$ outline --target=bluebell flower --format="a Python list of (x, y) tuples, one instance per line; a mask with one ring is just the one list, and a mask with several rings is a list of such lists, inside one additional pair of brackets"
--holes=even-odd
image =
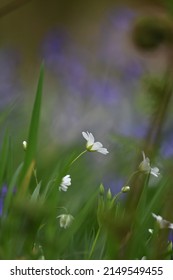
[(18, 96), (19, 88), (19, 83), (17, 83), (16, 70), (19, 63), (19, 55), (14, 50), (10, 49), (1, 49), (0, 47), (0, 84), (1, 88), (0, 93), (0, 108), (10, 104), (10, 103), (15, 101)]
[(6, 185), (3, 185), (0, 191), (0, 217), (1, 217), (3, 213), (4, 201), (6, 195), (8, 190)]
[(136, 11), (128, 7), (124, 6), (120, 6), (115, 9), (111, 11), (110, 16), (110, 21), (114, 28), (118, 29), (125, 30), (130, 28), (130, 26), (133, 22), (136, 17)]
[(162, 143), (161, 149), (161, 153), (165, 158), (169, 158), (173, 156), (173, 134), (172, 129), (169, 133), (169, 131), (164, 133), (165, 136), (164, 137)]

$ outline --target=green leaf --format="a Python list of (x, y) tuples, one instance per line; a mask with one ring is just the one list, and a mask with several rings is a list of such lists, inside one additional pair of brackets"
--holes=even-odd
[(6, 168), (8, 159), (9, 147), (9, 136), (8, 131), (7, 131), (4, 137), (1, 151), (0, 156), (0, 186), (3, 180), (4, 173)]
[(24, 164), (21, 176), (20, 183), (26, 186), (22, 186), (26, 188), (27, 188), (30, 178), (32, 170), (34, 166), (35, 157), (36, 153), (37, 140), (38, 134), (40, 116), (41, 106), (42, 95), (43, 81), (44, 71), (43, 66), (42, 64), (40, 71), (40, 74), (37, 89), (34, 106), (33, 107), (32, 115), (30, 124), (28, 140), (27, 141), (28, 144), (27, 147), (24, 162)]
[(8, 188), (8, 192), (5, 198), (3, 212), (4, 215), (6, 215), (6, 213), (9, 207), (11, 199), (14, 194), (14, 189), (17, 184), (17, 183), (19, 179), (20, 174), (23, 166), (23, 163), (21, 163), (18, 167), (13, 176), (9, 184)]
[(39, 182), (39, 183), (36, 187), (31, 196), (31, 197), (30, 201), (32, 202), (36, 202), (38, 200), (40, 192), (41, 184), (41, 182)]
[(157, 208), (158, 205), (161, 206), (161, 202), (163, 201), (163, 198), (165, 194), (168, 190), (170, 188), (170, 184), (168, 180), (166, 179), (162, 182), (161, 180), (160, 185), (157, 190), (154, 196), (150, 202), (147, 206), (146, 208), (145, 215), (144, 214), (141, 220), (141, 223), (145, 224), (146, 222), (147, 224), (148, 217), (151, 217), (151, 213), (156, 210), (153, 209)]

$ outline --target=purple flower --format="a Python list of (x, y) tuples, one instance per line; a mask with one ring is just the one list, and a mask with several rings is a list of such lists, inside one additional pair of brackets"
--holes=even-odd
[(136, 16), (136, 15), (135, 11), (131, 9), (124, 6), (120, 6), (112, 11), (111, 12), (109, 16), (111, 25), (115, 28), (118, 29), (125, 30), (129, 29), (134, 20)]
[(103, 185), (108, 189), (109, 187), (113, 195), (115, 195), (120, 192), (122, 188), (124, 185), (125, 181), (124, 179), (119, 177), (118, 179), (116, 176), (112, 175), (106, 177), (106, 174), (105, 177), (103, 180)]
[(126, 63), (123, 68), (122, 66), (123, 79), (127, 82), (131, 83), (134, 80), (139, 80), (144, 72), (144, 68), (142, 64), (141, 64), (139, 60), (133, 60), (126, 62)]
[[(0, 190), (0, 218), (2, 216), (3, 212), (4, 205), (4, 201), (8, 192), (8, 186), (7, 185), (3, 185), (1, 189)], [(16, 188), (17, 187), (13, 188), (12, 193), (13, 191), (13, 196), (16, 192)]]
[(3, 185), (0, 191), (0, 216), (2, 216), (3, 212), (4, 200), (7, 193), (8, 189), (6, 185)]
[(16, 72), (17, 74), (16, 69), (19, 63), (19, 58), (18, 53), (11, 49), (0, 49), (0, 108), (5, 106), (7, 105), (16, 99), (18, 95), (18, 89), (19, 85), (16, 81)]
[(169, 133), (165, 132), (165, 134), (162, 144), (161, 151), (162, 155), (166, 158), (172, 157), (173, 155), (173, 135), (172, 131), (168, 132)]

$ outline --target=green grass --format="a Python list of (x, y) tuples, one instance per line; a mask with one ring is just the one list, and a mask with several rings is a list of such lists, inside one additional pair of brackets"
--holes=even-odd
[[(156, 185), (152, 188), (148, 186), (152, 175), (142, 174), (142, 172), (136, 173), (136, 178), (140, 184), (141, 191), (136, 195), (138, 184), (134, 180), (129, 193), (121, 193), (114, 195), (102, 185), (97, 184), (97, 170), (100, 166), (95, 166), (95, 170), (89, 167), (85, 158), (91, 156), (102, 156), (104, 161), (104, 155), (87, 152), (75, 160), (81, 152), (80, 148), (76, 144), (75, 151), (68, 148), (62, 158), (58, 158), (53, 168), (45, 163), (46, 173), (46, 178), (39, 171), (39, 180), (36, 174), (41, 164), (37, 158), (38, 151), (37, 146), (39, 131), (44, 71), (43, 64), (40, 70), (40, 74), (32, 113), (28, 136), (27, 141), (28, 145), (25, 152), (22, 147), (19, 153), (23, 153), (23, 162), (19, 162), (18, 166), (12, 166), (13, 153), (11, 144), (10, 131), (6, 130), (0, 150), (0, 192), (6, 183), (8, 190), (6, 195), (0, 197), (3, 210), (0, 217), (0, 259), (117, 259), (140, 259), (144, 256), (148, 259), (171, 259), (172, 252), (168, 238), (169, 232), (168, 228), (160, 229), (152, 215), (152, 212), (161, 215), (171, 221), (172, 217), (171, 211), (172, 203), (172, 186), (170, 177), (163, 174), (158, 178), (154, 178)], [(59, 191), (59, 186), (63, 177), (67, 174), (71, 175), (72, 183), (67, 192)], [(60, 227), (60, 220), (58, 216), (63, 214), (72, 215), (74, 219), (69, 227), (65, 228)], [(154, 229), (153, 235), (148, 232), (150, 228)], [(124, 170), (128, 162), (124, 161)], [(135, 196), (137, 197), (137, 201), (133, 202)], [(85, 150), (85, 146), (81, 149)]]

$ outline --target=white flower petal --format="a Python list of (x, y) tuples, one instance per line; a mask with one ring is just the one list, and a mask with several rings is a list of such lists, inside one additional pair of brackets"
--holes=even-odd
[(152, 215), (156, 220), (161, 230), (162, 229), (166, 228), (173, 229), (173, 224), (168, 221), (164, 219), (160, 216), (159, 215), (155, 215), (153, 212)]
[(68, 187), (64, 185), (60, 184), (62, 185), (59, 187), (60, 192), (61, 190), (65, 192), (68, 190)]
[(153, 176), (158, 177), (159, 174), (160, 176), (159, 169), (157, 167), (151, 168), (150, 163), (150, 159), (147, 157), (145, 157), (145, 153), (143, 151), (142, 153), (143, 157), (143, 161), (141, 162), (139, 166), (139, 170), (142, 172), (149, 173), (151, 173)]
[(153, 168), (152, 167), (150, 173), (156, 177), (158, 177), (160, 175), (159, 171), (160, 170), (156, 167)]
[(70, 175), (65, 175), (67, 176), (64, 176), (62, 180), (65, 181), (71, 180)]
[(63, 177), (61, 183), (59, 187), (60, 192), (61, 190), (66, 192), (68, 188), (71, 184), (71, 180), (70, 175), (67, 175)]
[(91, 150), (93, 151), (97, 151), (99, 149), (103, 147), (103, 145), (99, 142), (95, 142), (92, 146)]
[(92, 145), (94, 142), (94, 135), (93, 137), (92, 133), (86, 132), (82, 132), (83, 137), (87, 140), (87, 145)]
[(168, 229), (173, 229), (173, 224), (171, 222), (168, 227), (170, 228)]
[(88, 141), (89, 137), (87, 133), (86, 132), (82, 132), (83, 137)]
[(160, 216), (153, 213), (152, 212), (152, 216), (159, 222), (163, 220), (164, 219)]
[(72, 222), (74, 219), (74, 217), (72, 215), (68, 214), (62, 214), (56, 217), (60, 219), (60, 227), (65, 228), (65, 229), (70, 226)]
[(105, 148), (99, 148), (98, 151), (99, 152), (105, 155), (109, 153), (107, 149)]
[(89, 135), (89, 139), (88, 137), (87, 147), (89, 147), (93, 145), (94, 143), (94, 137), (90, 132)]

